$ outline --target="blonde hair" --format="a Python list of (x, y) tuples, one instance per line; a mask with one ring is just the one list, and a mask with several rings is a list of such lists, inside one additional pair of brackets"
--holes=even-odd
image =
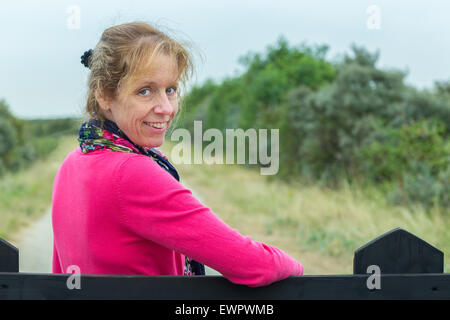
[(161, 53), (174, 57), (178, 67), (178, 80), (181, 88), (177, 93), (180, 111), (182, 106), (181, 96), (182, 88), (186, 87), (187, 80), (191, 78), (193, 71), (193, 64), (191, 55), (186, 48), (189, 44), (183, 44), (171, 38), (166, 34), (145, 22), (133, 22), (110, 27), (104, 31), (99, 42), (94, 49), (88, 63), (90, 71), (88, 82), (88, 94), (86, 104), (86, 113), (93, 118), (101, 121), (102, 126), (105, 118), (96, 97), (96, 93), (105, 98), (114, 99), (118, 94), (119, 88), (125, 95), (130, 93), (136, 80), (149, 70), (154, 57)]

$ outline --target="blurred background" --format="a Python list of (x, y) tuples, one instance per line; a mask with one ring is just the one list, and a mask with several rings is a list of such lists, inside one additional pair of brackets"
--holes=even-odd
[[(196, 73), (187, 88), (177, 127), (193, 130), (193, 120), (203, 120), (203, 129), (279, 129), (280, 167), (276, 176), (260, 176), (257, 165), (178, 165), (182, 181), (221, 218), (240, 232), (283, 249), (304, 264), (306, 274), (328, 274), (351, 273), (353, 252), (368, 241), (396, 227), (405, 228), (448, 254), (450, 250), (450, 63), (449, 21), (450, 4), (444, 1), (319, 0), (237, 1), (216, 2), (204, 1), (133, 1), (10, 1), (2, 3), (0, 11), (0, 33), (3, 45), (0, 55), (0, 237), (13, 242), (21, 249), (21, 271), (50, 272), (51, 252), (51, 231), (50, 212), (52, 184), (57, 169), (67, 154), (77, 147), (76, 135), (84, 114), (88, 71), (79, 61), (83, 52), (95, 47), (104, 29), (117, 24), (135, 21), (149, 22), (179, 40), (189, 43), (195, 60)], [(169, 157), (173, 144), (169, 131), (163, 149)]]

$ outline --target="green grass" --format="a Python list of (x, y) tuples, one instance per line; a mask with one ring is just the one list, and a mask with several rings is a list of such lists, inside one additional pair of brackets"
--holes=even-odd
[(3, 176), (0, 181), (0, 238), (11, 240), (20, 229), (30, 223), (43, 214), (50, 208), (53, 182), (56, 173), (61, 163), (71, 150), (75, 148), (78, 143), (75, 136), (64, 136), (59, 139), (57, 148), (49, 154), (49, 156), (42, 160), (38, 160), (29, 167), (21, 171)]
[[(260, 175), (258, 170), (249, 170), (237, 165), (192, 165), (174, 164), (180, 173), (181, 178), (200, 195), (206, 205), (223, 220), (241, 233), (282, 249), (302, 263), (305, 268), (305, 274), (352, 274), (354, 251), (371, 240), (394, 228), (400, 227), (414, 234), (443, 251), (445, 256), (450, 255), (450, 217), (437, 209), (427, 212), (419, 207), (409, 209), (398, 206), (389, 205), (383, 195), (375, 190), (353, 190), (347, 186), (338, 191), (312, 186), (307, 186), (300, 183), (290, 184)], [(170, 149), (175, 144), (167, 140), (162, 148), (170, 160)], [(449, 272), (450, 264), (446, 261), (445, 272)]]

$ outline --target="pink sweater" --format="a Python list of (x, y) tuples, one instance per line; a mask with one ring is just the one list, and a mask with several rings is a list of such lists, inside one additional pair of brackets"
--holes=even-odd
[(252, 287), (263, 286), (290, 276), (303, 274), (303, 266), (281, 250), (253, 240), (228, 226), (207, 207), (195, 198), (190, 191), (150, 158), (143, 155), (111, 151), (102, 149), (85, 154), (78, 147), (68, 155), (58, 171), (54, 181), (52, 205), (52, 217), (54, 237), (53, 273), (67, 273), (67, 268), (72, 265), (78, 266), (82, 274), (103, 274), (184, 275), (184, 254), (220, 272), (225, 277), (234, 283), (247, 285)]

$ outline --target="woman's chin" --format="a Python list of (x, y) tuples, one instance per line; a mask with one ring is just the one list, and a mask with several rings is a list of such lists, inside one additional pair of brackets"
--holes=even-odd
[(159, 147), (163, 144), (164, 140), (164, 137), (162, 137), (160, 138), (146, 139), (141, 146), (149, 148), (158, 147)]

